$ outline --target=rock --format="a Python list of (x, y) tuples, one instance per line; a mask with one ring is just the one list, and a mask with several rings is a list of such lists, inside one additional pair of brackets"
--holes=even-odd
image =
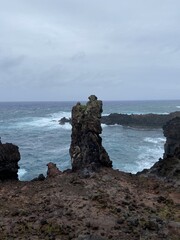
[(60, 119), (59, 122), (60, 125), (64, 125), (66, 123), (71, 123), (71, 119), (64, 117)]
[(57, 167), (56, 164), (55, 164), (51, 162), (47, 164), (48, 168), (47, 175), (47, 177), (54, 177), (62, 173)]
[(79, 235), (77, 239), (78, 240), (107, 240), (107, 238), (101, 237), (102, 236), (92, 235)]
[(168, 179), (180, 180), (180, 159), (172, 157), (170, 158), (161, 159), (152, 166), (148, 172), (148, 174), (155, 175), (159, 176), (157, 177), (162, 177)]
[[(101, 117), (101, 123), (108, 125), (114, 125), (116, 124), (124, 126), (137, 127), (156, 128), (162, 128), (167, 122), (176, 117), (180, 117), (180, 111), (176, 111), (178, 112), (174, 112), (167, 114), (151, 114), (153, 113), (145, 114), (125, 114), (111, 113), (110, 115)], [(66, 118), (64, 117), (59, 120), (59, 124), (64, 125), (65, 123), (69, 123), (72, 124), (72, 122), (70, 118)]]
[(163, 127), (164, 133), (165, 138), (166, 136), (165, 150), (164, 154), (164, 158), (169, 157), (175, 157), (180, 159), (180, 117), (177, 117), (173, 119), (166, 123)]
[(164, 134), (166, 138), (166, 142), (164, 147), (165, 153), (164, 151), (163, 159), (160, 158), (158, 162), (157, 162), (148, 170), (144, 171), (144, 170), (140, 173), (137, 174), (152, 175), (153, 175), (164, 178), (170, 180), (172, 180), (176, 182), (176, 184), (180, 184), (180, 118), (176, 117), (168, 122), (163, 126)]
[(39, 176), (38, 177), (31, 180), (32, 181), (44, 181), (45, 180), (45, 176), (43, 174), (39, 174)]
[(102, 124), (103, 123), (107, 125), (112, 125), (117, 124), (125, 126), (138, 127), (158, 128), (162, 128), (164, 124), (168, 123), (167, 122), (175, 117), (180, 117), (180, 111), (179, 111), (168, 114), (151, 114), (153, 113), (145, 114), (130, 114), (132, 115), (127, 114), (123, 114), (113, 113), (108, 116), (103, 116), (102, 120)]
[(72, 112), (72, 131), (71, 140), (70, 153), (72, 164), (72, 171), (87, 169), (91, 171), (94, 171), (103, 166), (112, 167), (112, 162), (109, 157), (106, 151), (102, 145), (102, 140), (100, 136), (99, 136), (102, 132), (101, 123), (100, 118), (101, 120), (102, 106), (102, 101), (98, 100), (96, 96), (93, 95), (89, 97), (89, 100), (86, 105), (82, 105), (78, 103), (73, 107)]
[(2, 144), (1, 142), (0, 147), (0, 180), (18, 180), (18, 168), (19, 170), (18, 162), (20, 159), (20, 155), (18, 146), (11, 144), (13, 143), (8, 143)]

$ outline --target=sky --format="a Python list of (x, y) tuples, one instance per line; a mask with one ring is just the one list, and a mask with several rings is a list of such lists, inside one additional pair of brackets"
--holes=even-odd
[(0, 101), (53, 101), (86, 100), (89, 95), (94, 94), (100, 99), (105, 100), (147, 100), (170, 99), (180, 99), (180, 0), (174, 0), (67, 0), (0, 0)]

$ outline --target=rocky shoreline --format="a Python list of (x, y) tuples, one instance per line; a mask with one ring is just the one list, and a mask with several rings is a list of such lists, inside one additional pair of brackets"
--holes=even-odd
[[(48, 168), (47, 177), (40, 176), (32, 181), (26, 182), (18, 181), (16, 175), (18, 168), (18, 163), (20, 156), (18, 149), (15, 145), (0, 144), (0, 239), (36, 240), (106, 240), (110, 239), (115, 240), (123, 239), (132, 240), (179, 240), (180, 232), (180, 117), (174, 118), (166, 123), (163, 128), (166, 139), (164, 156), (151, 169), (143, 171), (135, 175), (112, 169), (112, 163), (105, 149), (103, 148), (101, 139), (99, 135), (102, 130), (100, 121), (102, 109), (102, 102), (98, 100), (95, 96), (90, 96), (86, 105), (77, 104), (72, 111), (72, 134), (71, 139), (70, 154), (72, 162), (72, 169), (62, 172), (52, 163), (47, 164)], [(13, 148), (13, 151), (9, 151), (9, 147)], [(8, 175), (4, 174), (8, 171)]]
[[(176, 111), (168, 114), (152, 114), (154, 113), (146, 114), (130, 114), (132, 115), (124, 114), (113, 113), (106, 116), (102, 116), (101, 118), (101, 122), (102, 124), (111, 125), (119, 125), (132, 127), (141, 128), (162, 128), (167, 122), (176, 117), (180, 117), (180, 111)], [(63, 125), (66, 123), (71, 123), (71, 119), (69, 119), (64, 117), (59, 120), (59, 124)]]

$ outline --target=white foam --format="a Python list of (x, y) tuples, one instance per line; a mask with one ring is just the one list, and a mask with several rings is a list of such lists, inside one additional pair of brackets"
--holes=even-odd
[(71, 129), (71, 125), (67, 123), (68, 124), (62, 125), (60, 125), (58, 121), (63, 117), (70, 118), (71, 113), (69, 112), (58, 112), (51, 114), (47, 115), (47, 117), (33, 117), (24, 119), (24, 121), (17, 123), (17, 127), (23, 127), (40, 128), (48, 128), (53, 129), (60, 128), (60, 127), (65, 129), (67, 130)]
[(18, 179), (21, 180), (22, 176), (23, 176), (27, 173), (26, 169), (19, 169), (18, 172)]
[(164, 149), (162, 147), (158, 146), (154, 148), (151, 148), (143, 146), (139, 148), (140, 152), (141, 152), (138, 156), (138, 162), (137, 162), (139, 166), (139, 171), (141, 171), (143, 169), (152, 167), (154, 163), (158, 161), (159, 158), (163, 156)]
[(49, 115), (50, 117), (54, 119), (59, 120), (64, 117), (66, 118), (70, 118), (71, 116), (71, 112), (66, 112), (62, 111), (64, 112), (61, 111), (59, 112), (57, 112)]
[(103, 128), (108, 127), (108, 125), (101, 123), (101, 127)]
[(155, 144), (164, 143), (165, 143), (165, 138), (159, 138), (161, 137), (157, 138), (146, 137), (144, 140), (146, 142)]
[(70, 123), (66, 123), (62, 125), (60, 123), (59, 127), (66, 130), (71, 130), (72, 129), (72, 125)]
[(176, 106), (176, 108), (180, 108), (180, 106)]

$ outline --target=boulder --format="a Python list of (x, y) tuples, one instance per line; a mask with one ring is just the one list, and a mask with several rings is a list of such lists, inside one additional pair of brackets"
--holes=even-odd
[(72, 170), (74, 171), (87, 169), (91, 171), (94, 171), (103, 166), (112, 167), (112, 162), (109, 157), (108, 154), (102, 145), (102, 140), (100, 136), (102, 132), (101, 124), (102, 102), (103, 101), (97, 100), (97, 96), (91, 95), (86, 105), (81, 105), (81, 103), (77, 103), (72, 109), (72, 133), (71, 138), (70, 153), (72, 164)]
[(19, 170), (18, 162), (20, 159), (20, 155), (18, 146), (14, 145), (11, 143), (6, 143), (4, 144), (0, 143), (0, 180), (4, 181), (5, 180), (18, 180), (18, 168)]
[(63, 173), (57, 168), (56, 164), (55, 164), (51, 162), (47, 164), (48, 168), (47, 173), (47, 177), (55, 177), (60, 174)]

